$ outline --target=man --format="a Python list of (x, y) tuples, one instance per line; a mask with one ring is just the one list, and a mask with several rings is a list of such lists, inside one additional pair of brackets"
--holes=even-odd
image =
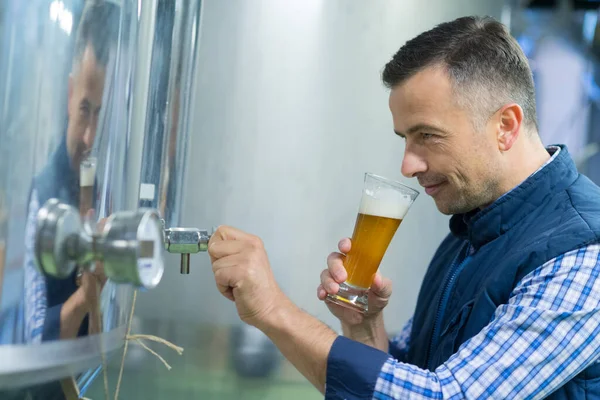
[[(388, 343), (381, 311), (391, 296), (391, 282), (377, 275), (370, 294), (370, 312), (365, 316), (327, 304), (342, 323), (344, 338), (291, 303), (275, 283), (261, 239), (229, 227), (221, 227), (208, 244), (218, 289), (235, 303), (241, 319), (263, 330), (303, 375), (329, 399), (365, 399), (556, 398), (600, 398), (600, 278), (600, 188), (577, 172), (565, 146), (544, 147), (538, 135), (532, 75), (525, 56), (504, 26), (490, 18), (465, 17), (440, 25), (407, 42), (384, 68), (383, 81), (391, 90), (389, 102), (396, 134), (406, 141), (401, 173), (418, 180), (443, 214), (452, 215), (449, 234), (435, 253), (423, 282), (413, 318), (399, 337)], [(336, 292), (346, 277), (342, 254), (352, 250), (347, 238), (339, 244), (340, 252), (330, 255), (318, 289), (319, 299)]]
[(86, 272), (78, 279), (75, 273), (65, 279), (58, 279), (40, 274), (35, 267), (33, 241), (37, 211), (48, 199), (57, 198), (62, 202), (79, 208), (80, 198), (80, 163), (91, 150), (95, 140), (99, 115), (102, 104), (107, 65), (111, 48), (114, 44), (119, 21), (118, 6), (101, 0), (87, 2), (82, 16), (76, 37), (72, 69), (68, 85), (68, 120), (66, 132), (47, 166), (34, 181), (31, 191), (26, 234), (25, 303), (26, 327), (25, 340), (30, 343), (74, 337), (87, 334), (90, 326), (97, 325), (97, 316), (90, 322), (87, 316), (93, 314), (98, 303), (99, 291), (106, 279), (99, 268), (95, 273)]

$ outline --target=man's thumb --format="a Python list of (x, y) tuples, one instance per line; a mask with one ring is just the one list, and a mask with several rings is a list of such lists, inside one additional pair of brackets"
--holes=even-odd
[(382, 277), (379, 273), (377, 273), (371, 286), (370, 291), (375, 295), (386, 299), (390, 297), (392, 293), (392, 282), (390, 279)]

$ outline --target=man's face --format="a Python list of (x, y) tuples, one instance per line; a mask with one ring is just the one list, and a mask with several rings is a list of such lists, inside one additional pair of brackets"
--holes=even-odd
[(402, 174), (407, 177), (416, 177), (426, 193), (433, 197), (437, 207), (444, 215), (464, 213), (491, 203), (502, 193), (498, 193), (500, 170), (498, 145), (496, 131), (493, 124), (489, 123), (479, 132), (474, 128), (473, 117), (469, 111), (458, 105), (449, 77), (443, 68), (432, 67), (419, 72), (404, 83), (392, 89), (389, 104), (393, 117), (394, 129), (399, 135), (405, 137), (406, 143), (404, 158), (402, 164)]
[(69, 80), (68, 114), (69, 118), (67, 132), (67, 148), (72, 167), (76, 173), (79, 173), (79, 165), (87, 152), (92, 148), (95, 138), (99, 113), (101, 108), (105, 77), (105, 68), (97, 62), (93, 49), (88, 46), (85, 51), (79, 65)]

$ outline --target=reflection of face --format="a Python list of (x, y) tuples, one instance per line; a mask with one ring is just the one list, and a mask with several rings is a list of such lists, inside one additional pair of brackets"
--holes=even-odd
[(68, 114), (69, 118), (67, 132), (67, 147), (72, 167), (77, 174), (79, 171), (79, 165), (85, 153), (92, 148), (96, 133), (98, 118), (101, 107), (105, 76), (105, 68), (98, 64), (92, 48), (88, 45), (79, 64), (69, 81)]
[(402, 84), (393, 88), (390, 95), (389, 104), (393, 117), (395, 131), (406, 138), (405, 154), (402, 164), (402, 173), (407, 177), (416, 177), (427, 193), (432, 196), (438, 209), (445, 214), (453, 214), (464, 213), (491, 203), (501, 194), (498, 189), (501, 173), (498, 157), (498, 147), (495, 130), (490, 123), (479, 132), (474, 128), (472, 112), (458, 106), (449, 77), (442, 67), (430, 67), (418, 73)]

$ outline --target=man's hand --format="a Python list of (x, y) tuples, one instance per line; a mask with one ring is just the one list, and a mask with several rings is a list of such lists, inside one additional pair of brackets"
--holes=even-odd
[[(107, 280), (104, 270), (102, 262), (95, 262), (94, 271), (89, 271), (85, 270), (82, 272), (80, 288), (78, 290), (82, 292), (82, 297), (86, 305), (86, 311), (97, 310), (100, 294)], [(107, 218), (101, 218), (95, 225), (95, 230), (101, 232), (104, 228)], [(85, 217), (92, 221), (95, 217), (95, 209), (89, 209)]]
[[(392, 293), (392, 282), (377, 273), (368, 294), (368, 312), (365, 314), (325, 301), (330, 311), (341, 321), (345, 336), (382, 350), (387, 351), (388, 344), (387, 337), (384, 327), (382, 311), (387, 304)], [(317, 289), (317, 295), (320, 300), (325, 300), (328, 293), (334, 295), (338, 293), (340, 284), (346, 281), (347, 275), (344, 265), (345, 255), (351, 251), (351, 239), (345, 238), (340, 241), (338, 245), (340, 253), (335, 252), (330, 254), (327, 260), (328, 268), (321, 273), (321, 283)]]
[(99, 306), (100, 294), (107, 279), (103, 271), (102, 263), (96, 263), (96, 267), (93, 272), (87, 271), (83, 271), (80, 281), (80, 285), (77, 289), (66, 301), (61, 309), (60, 322), (60, 339), (66, 339), (75, 338), (86, 315), (90, 314), (89, 328), (88, 330), (90, 334), (98, 333), (101, 329), (100, 324), (99, 311)]
[(261, 328), (269, 317), (274, 315), (277, 307), (289, 302), (275, 281), (263, 243), (259, 238), (231, 227), (221, 226), (212, 236), (209, 242), (208, 249), (211, 258), (213, 270), (217, 286), (222, 295), (235, 302), (239, 316), (244, 322)]
[(287, 359), (319, 390), (324, 393), (328, 355), (338, 335), (322, 323), (298, 308), (283, 293), (275, 281), (262, 241), (257, 237), (231, 227), (221, 226), (211, 237), (208, 248), (218, 289), (226, 297), (235, 302), (239, 316), (243, 321), (260, 329), (269, 337)]
[(99, 298), (107, 279), (104, 273), (103, 264), (100, 262), (96, 262), (95, 268), (93, 272), (89, 271), (83, 271), (81, 279), (81, 287), (77, 290), (81, 290), (83, 297), (87, 306), (87, 311), (90, 311), (98, 307)]
[[(342, 322), (351, 326), (361, 324), (367, 320), (371, 319), (380, 314), (387, 304), (392, 293), (392, 282), (388, 279), (382, 277), (378, 272), (369, 291), (368, 300), (368, 313), (364, 315), (358, 312), (327, 302), (326, 303), (331, 312)], [(328, 268), (322, 271), (321, 276), (321, 284), (318, 286), (317, 293), (319, 300), (325, 300), (327, 294), (336, 295), (339, 290), (339, 285), (347, 280), (347, 274), (343, 263), (345, 259), (345, 254), (349, 253), (351, 249), (351, 239), (345, 238), (339, 242), (338, 247), (341, 253), (334, 252), (329, 255), (327, 261)]]

